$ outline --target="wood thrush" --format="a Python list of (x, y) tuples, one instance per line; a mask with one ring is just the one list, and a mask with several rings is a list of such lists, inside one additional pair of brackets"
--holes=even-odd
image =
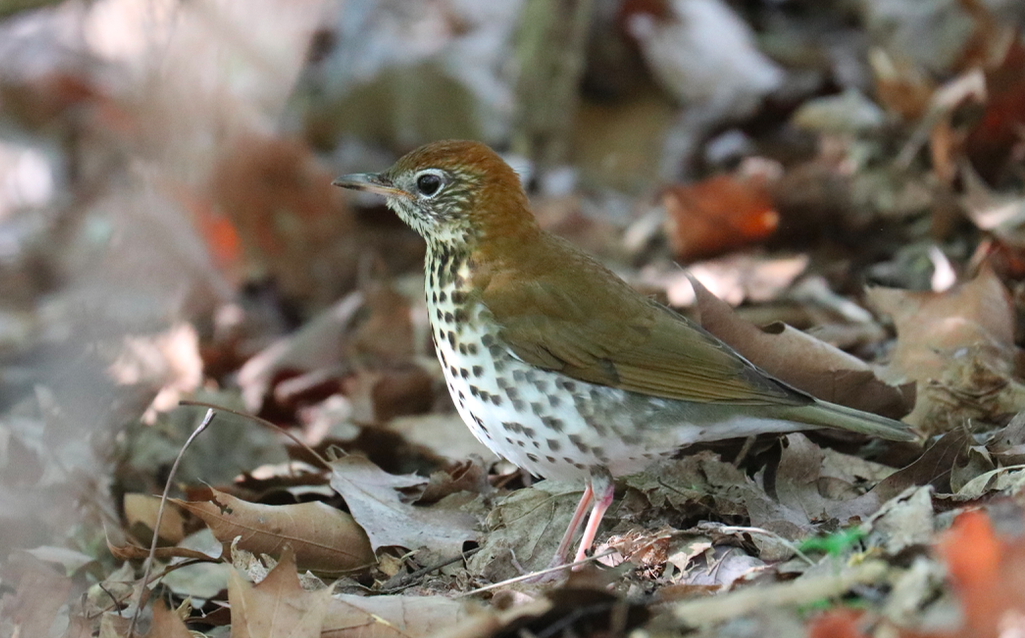
[(516, 173), (489, 147), (473, 141), (441, 141), (413, 150), (385, 172), (341, 176), (333, 184), (386, 196), (387, 205), (426, 240), (426, 298), (436, 351), (457, 411), (479, 441), (534, 476), (583, 481), (586, 488), (555, 558), (562, 560), (589, 506), (594, 503), (576, 558), (582, 560), (614, 495), (613, 477), (635, 472), (691, 443), (828, 426), (899, 441), (915, 438), (900, 422), (814, 399), (763, 372), (699, 326), (636, 292), (609, 270), (566, 241), (538, 228)]

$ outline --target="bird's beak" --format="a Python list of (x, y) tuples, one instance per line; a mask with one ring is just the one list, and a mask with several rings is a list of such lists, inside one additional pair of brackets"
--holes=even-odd
[(341, 176), (332, 181), (332, 185), (344, 188), (363, 191), (377, 194), (392, 198), (399, 197), (408, 198), (409, 194), (398, 188), (388, 179), (380, 174), (372, 173), (363, 173), (359, 174), (350, 174)]

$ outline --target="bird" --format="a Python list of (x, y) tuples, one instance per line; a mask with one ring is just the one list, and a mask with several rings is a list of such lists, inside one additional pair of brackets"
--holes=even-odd
[(892, 440), (914, 440), (914, 434), (901, 422), (816, 399), (769, 375), (689, 319), (645, 296), (575, 245), (539, 227), (517, 173), (492, 149), (478, 141), (448, 140), (431, 142), (408, 153), (383, 172), (342, 175), (333, 185), (384, 196), (387, 206), (426, 241), (425, 296), (436, 354), (455, 408), (474, 436), (495, 453), (535, 476), (583, 483), (583, 493), (552, 562), (561, 564), (589, 508), (590, 513), (573, 563), (584, 561), (613, 498), (615, 477), (636, 473), (694, 443), (820, 428), (836, 428)]

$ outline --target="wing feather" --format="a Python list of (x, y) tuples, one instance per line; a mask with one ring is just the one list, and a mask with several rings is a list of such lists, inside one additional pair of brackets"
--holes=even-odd
[(514, 271), (491, 263), (475, 281), (481, 300), (499, 326), (499, 338), (520, 359), (542, 368), (560, 371), (572, 378), (663, 398), (697, 402), (800, 405), (812, 399), (766, 375), (710, 334), (687, 319), (640, 295), (615, 275), (584, 254), (555, 237), (544, 235), (544, 250), (531, 252), (542, 256), (518, 265)]

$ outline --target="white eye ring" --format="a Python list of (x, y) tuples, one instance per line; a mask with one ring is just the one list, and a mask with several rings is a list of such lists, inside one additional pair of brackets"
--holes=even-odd
[(431, 199), (440, 193), (443, 189), (447, 181), (445, 173), (438, 169), (426, 169), (419, 172), (415, 177), (414, 183), (418, 194), (427, 199)]

